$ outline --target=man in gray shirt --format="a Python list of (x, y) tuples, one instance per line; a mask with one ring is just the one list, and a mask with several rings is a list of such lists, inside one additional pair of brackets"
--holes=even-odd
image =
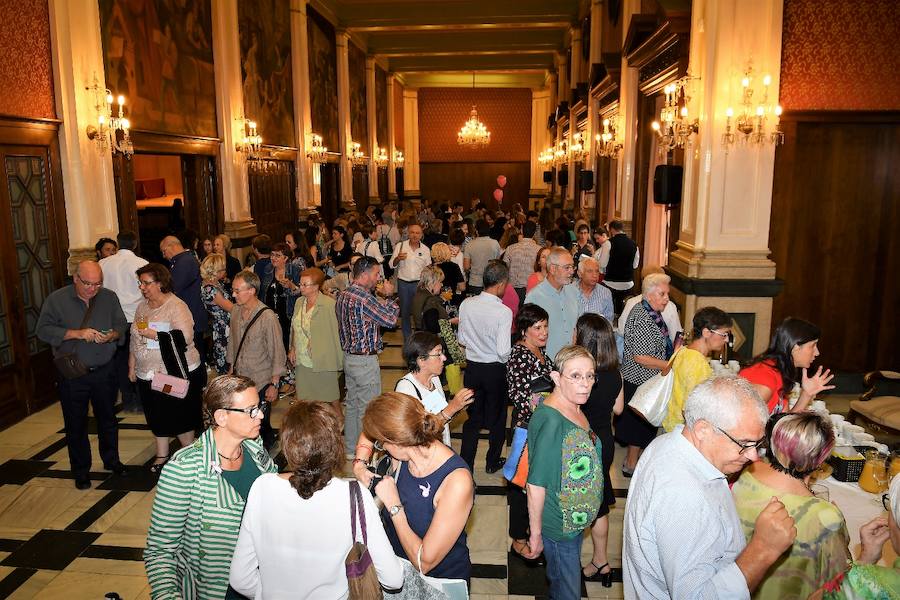
[(766, 407), (748, 381), (734, 377), (719, 377), (700, 383), (689, 395), (685, 404), (685, 424), (655, 439), (644, 452), (633, 475), (625, 508), (623, 549), (623, 589), (625, 599), (692, 599), (709, 598), (748, 599), (771, 565), (792, 545), (797, 533), (794, 522), (781, 502), (773, 497), (756, 520), (753, 536), (746, 541), (726, 477), (739, 471), (749, 462), (758, 459), (758, 449), (764, 440), (764, 425), (768, 416)]
[(97, 422), (100, 454), (105, 468), (119, 475), (124, 474), (125, 468), (119, 459), (117, 425), (114, 409), (117, 387), (114, 358), (117, 345), (123, 343), (127, 323), (116, 293), (103, 288), (103, 275), (100, 266), (90, 259), (79, 264), (72, 284), (55, 291), (44, 301), (36, 329), (38, 338), (53, 347), (53, 356), (73, 352), (87, 369), (87, 374), (67, 380), (60, 372), (58, 379), (58, 386), (71, 468), (78, 489), (88, 489), (90, 485), (89, 473), (92, 461), (87, 429), (89, 401)]
[(477, 238), (465, 245), (464, 252), (464, 268), (469, 275), (468, 280), (468, 290), (470, 295), (479, 295), (483, 288), (483, 273), (489, 261), (499, 258), (502, 252), (499, 243), (490, 236), (490, 226), (487, 221), (481, 219), (476, 224)]

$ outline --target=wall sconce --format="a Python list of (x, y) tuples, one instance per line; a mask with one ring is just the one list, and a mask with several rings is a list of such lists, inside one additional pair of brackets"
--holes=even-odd
[(380, 147), (376, 150), (376, 155), (374, 160), (376, 167), (381, 168), (386, 168), (389, 163), (389, 159), (386, 148)]
[(322, 163), (326, 162), (327, 147), (323, 146), (323, 139), (319, 134), (311, 133), (307, 151), (307, 156), (313, 163)]
[(395, 168), (403, 168), (403, 166), (405, 159), (402, 151), (398, 150), (394, 150), (394, 160)]
[(682, 148), (689, 143), (692, 135), (699, 131), (699, 119), (690, 120), (688, 116), (688, 106), (690, 99), (686, 89), (694, 78), (688, 75), (665, 87), (666, 100), (665, 105), (660, 112), (660, 120), (652, 122), (651, 127), (659, 137), (659, 153), (663, 154), (677, 148)]
[(353, 166), (363, 166), (367, 164), (368, 158), (361, 149), (361, 143), (351, 141), (350, 147), (348, 150), (348, 158), (351, 162)]
[(103, 155), (107, 148), (111, 148), (113, 154), (122, 153), (126, 159), (130, 159), (134, 152), (129, 132), (130, 122), (124, 115), (125, 96), (119, 94), (116, 99), (118, 107), (117, 114), (113, 115), (113, 96), (110, 90), (101, 87), (95, 73), (92, 85), (85, 88), (94, 96), (95, 109), (97, 114), (97, 125), (87, 125), (86, 131), (87, 137), (95, 143), (99, 152)]
[(576, 162), (583, 161), (588, 152), (585, 140), (582, 132), (577, 132), (572, 137), (572, 141), (568, 149), (570, 157)]
[[(754, 107), (753, 98), (754, 90), (751, 86), (753, 82), (752, 64), (748, 60), (748, 66), (742, 81), (742, 100), (739, 115), (735, 118), (733, 109), (729, 106), (726, 111), (726, 130), (722, 137), (722, 142), (728, 152), (729, 148), (737, 142), (761, 145), (768, 143), (776, 146), (784, 143), (784, 134), (780, 128), (780, 117), (783, 110), (779, 104), (769, 105), (768, 100), (769, 87), (771, 84), (771, 76), (767, 74), (763, 77), (762, 101)], [(774, 116), (773, 129), (768, 129), (768, 115)]]
[(603, 132), (595, 135), (595, 140), (597, 144), (598, 155), (602, 157), (613, 158), (617, 158), (624, 145), (619, 140), (619, 136), (618, 132), (619, 128), (620, 118), (617, 114), (614, 114), (602, 120)]
[(538, 157), (538, 162), (543, 168), (548, 169), (552, 167), (554, 162), (554, 151), (553, 147), (549, 147), (540, 153)]
[(567, 141), (562, 140), (554, 146), (553, 153), (554, 165), (559, 166), (568, 163), (568, 155), (569, 151)]
[(248, 159), (259, 159), (262, 148), (262, 139), (257, 130), (257, 125), (255, 121), (245, 118), (237, 119), (241, 124), (241, 140), (235, 145), (237, 151), (245, 154)]

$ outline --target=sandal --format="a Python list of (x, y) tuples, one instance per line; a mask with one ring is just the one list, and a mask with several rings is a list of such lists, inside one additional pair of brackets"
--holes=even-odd
[(169, 456), (156, 456), (155, 458), (156, 460), (165, 459), (161, 462), (152, 464), (149, 468), (150, 472), (157, 475), (161, 472), (164, 466), (169, 460)]
[(603, 568), (609, 567), (608, 561), (599, 567), (591, 561), (590, 565), (595, 567), (597, 570), (594, 574), (589, 576), (584, 574), (584, 570), (582, 568), (582, 577), (585, 581), (598, 582), (604, 587), (610, 588), (612, 585), (612, 569), (605, 573), (601, 573)]

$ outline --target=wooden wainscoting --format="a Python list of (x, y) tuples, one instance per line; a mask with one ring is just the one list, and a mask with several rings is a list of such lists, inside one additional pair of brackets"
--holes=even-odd
[(420, 164), (420, 187), (423, 198), (438, 203), (462, 201), (468, 209), (471, 198), (476, 195), (490, 206), (497, 206), (492, 195), (497, 186), (497, 177), (502, 174), (507, 178), (502, 206), (507, 210), (515, 203), (519, 203), (524, 209), (528, 207), (530, 176), (530, 162), (497, 162), (477, 163), (437, 162)]
[(784, 291), (774, 300), (773, 327), (787, 316), (802, 317), (822, 327), (819, 363), (831, 368), (859, 372), (900, 366), (898, 299), (900, 295), (900, 149), (900, 113), (797, 112), (783, 114), (782, 123), (786, 136), (785, 144), (777, 149), (769, 242), (778, 277), (785, 281)]

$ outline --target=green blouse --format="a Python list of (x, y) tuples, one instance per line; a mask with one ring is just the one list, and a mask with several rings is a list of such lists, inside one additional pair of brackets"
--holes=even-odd
[(823, 600), (894, 600), (900, 597), (900, 559), (896, 559), (892, 568), (875, 565), (855, 564), (848, 570), (840, 574), (824, 586)]
[(753, 534), (756, 519), (774, 495), (780, 499), (795, 522), (797, 536), (791, 548), (776, 561), (767, 573), (765, 579), (752, 595), (754, 599), (805, 599), (828, 581), (846, 570), (850, 560), (849, 537), (843, 515), (833, 504), (815, 497), (788, 494), (763, 484), (749, 472), (744, 471), (732, 488), (738, 514), (747, 539)]

